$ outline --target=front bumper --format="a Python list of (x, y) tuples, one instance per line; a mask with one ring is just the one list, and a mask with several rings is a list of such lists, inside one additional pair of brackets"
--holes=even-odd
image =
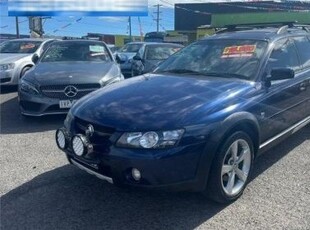
[(33, 95), (22, 92), (19, 89), (18, 95), (19, 93), (19, 98), (18, 96), (20, 108), (22, 114), (30, 116), (39, 116), (57, 114), (65, 114), (67, 113), (69, 109), (61, 109), (59, 106), (59, 99), (45, 97), (41, 95)]
[[(202, 142), (173, 148), (148, 150), (146, 149), (136, 149), (118, 148), (113, 145), (107, 146), (100, 152), (95, 151), (82, 157), (75, 155), (72, 150), (71, 144), (71, 137), (67, 136), (68, 148), (63, 150), (66, 154), (70, 163), (75, 165), (85, 171), (111, 183), (119, 185), (126, 185), (143, 188), (155, 188), (173, 190), (181, 190), (202, 191), (205, 185), (197, 174), (200, 163), (201, 156), (204, 151), (205, 143)], [(141, 179), (137, 181), (133, 179), (131, 172), (133, 168), (138, 169), (141, 173)]]
[(0, 85), (16, 85), (18, 84), (17, 79), (15, 75), (17, 74), (15, 70), (16, 69), (12, 69), (10, 70), (4, 71), (0, 71)]

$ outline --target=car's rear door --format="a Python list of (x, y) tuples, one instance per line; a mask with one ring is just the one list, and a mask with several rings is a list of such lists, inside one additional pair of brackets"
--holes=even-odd
[(300, 74), (303, 80), (301, 84), (300, 85), (300, 90), (304, 92), (301, 92), (301, 96), (306, 100), (307, 100), (307, 103), (303, 110), (305, 113), (305, 117), (310, 115), (310, 36), (298, 36), (293, 38), (299, 55), (302, 67), (301, 73)]
[(296, 46), (292, 38), (286, 38), (276, 42), (268, 60), (266, 67), (266, 71), (267, 75), (270, 74), (271, 70), (277, 68), (292, 68), (295, 72), (295, 77), (291, 79), (276, 81), (272, 82), (270, 87), (266, 91), (260, 109), (261, 114), (263, 117), (261, 126), (262, 135), (261, 137), (263, 142), (273, 137), (289, 128), (304, 118), (308, 109), (306, 92), (303, 88), (303, 83), (308, 77), (302, 67), (300, 62), (300, 58), (297, 52)]

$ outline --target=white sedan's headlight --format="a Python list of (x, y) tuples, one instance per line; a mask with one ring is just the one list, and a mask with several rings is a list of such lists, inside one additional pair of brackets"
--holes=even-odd
[(24, 92), (25, 93), (36, 95), (39, 95), (40, 94), (38, 89), (35, 86), (28, 82), (24, 80), (21, 80), (20, 85), (20, 91)]
[(14, 63), (9, 63), (11, 64), (1, 64), (0, 67), (0, 71), (4, 71), (14, 69), (15, 65)]
[(154, 148), (162, 148), (175, 146), (179, 141), (183, 135), (184, 131), (183, 129), (178, 129), (180, 130), (163, 131), (157, 132), (152, 131), (148, 132), (128, 132), (123, 134), (117, 142), (117, 147), (141, 148), (149, 149)]

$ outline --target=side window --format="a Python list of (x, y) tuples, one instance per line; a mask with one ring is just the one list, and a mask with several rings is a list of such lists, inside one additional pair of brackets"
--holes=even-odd
[(269, 74), (272, 69), (277, 68), (292, 68), (293, 70), (297, 70), (300, 68), (299, 61), (297, 53), (294, 42), (292, 40), (288, 39), (285, 39), (278, 41), (273, 50), (269, 58), (267, 65), (267, 73)]
[(301, 63), (304, 68), (309, 68), (310, 66), (310, 40), (306, 37), (298, 37), (294, 38), (295, 43), (300, 57)]

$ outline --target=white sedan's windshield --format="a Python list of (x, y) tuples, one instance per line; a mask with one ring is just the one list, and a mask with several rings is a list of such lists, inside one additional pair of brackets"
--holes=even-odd
[(160, 65), (156, 72), (167, 72), (184, 74), (188, 73), (224, 77), (235, 77), (249, 80), (253, 80), (256, 75), (261, 59), (267, 47), (267, 42), (251, 40), (230, 40), (219, 39), (215, 40), (206, 40), (195, 43), (185, 48), (169, 58)]

